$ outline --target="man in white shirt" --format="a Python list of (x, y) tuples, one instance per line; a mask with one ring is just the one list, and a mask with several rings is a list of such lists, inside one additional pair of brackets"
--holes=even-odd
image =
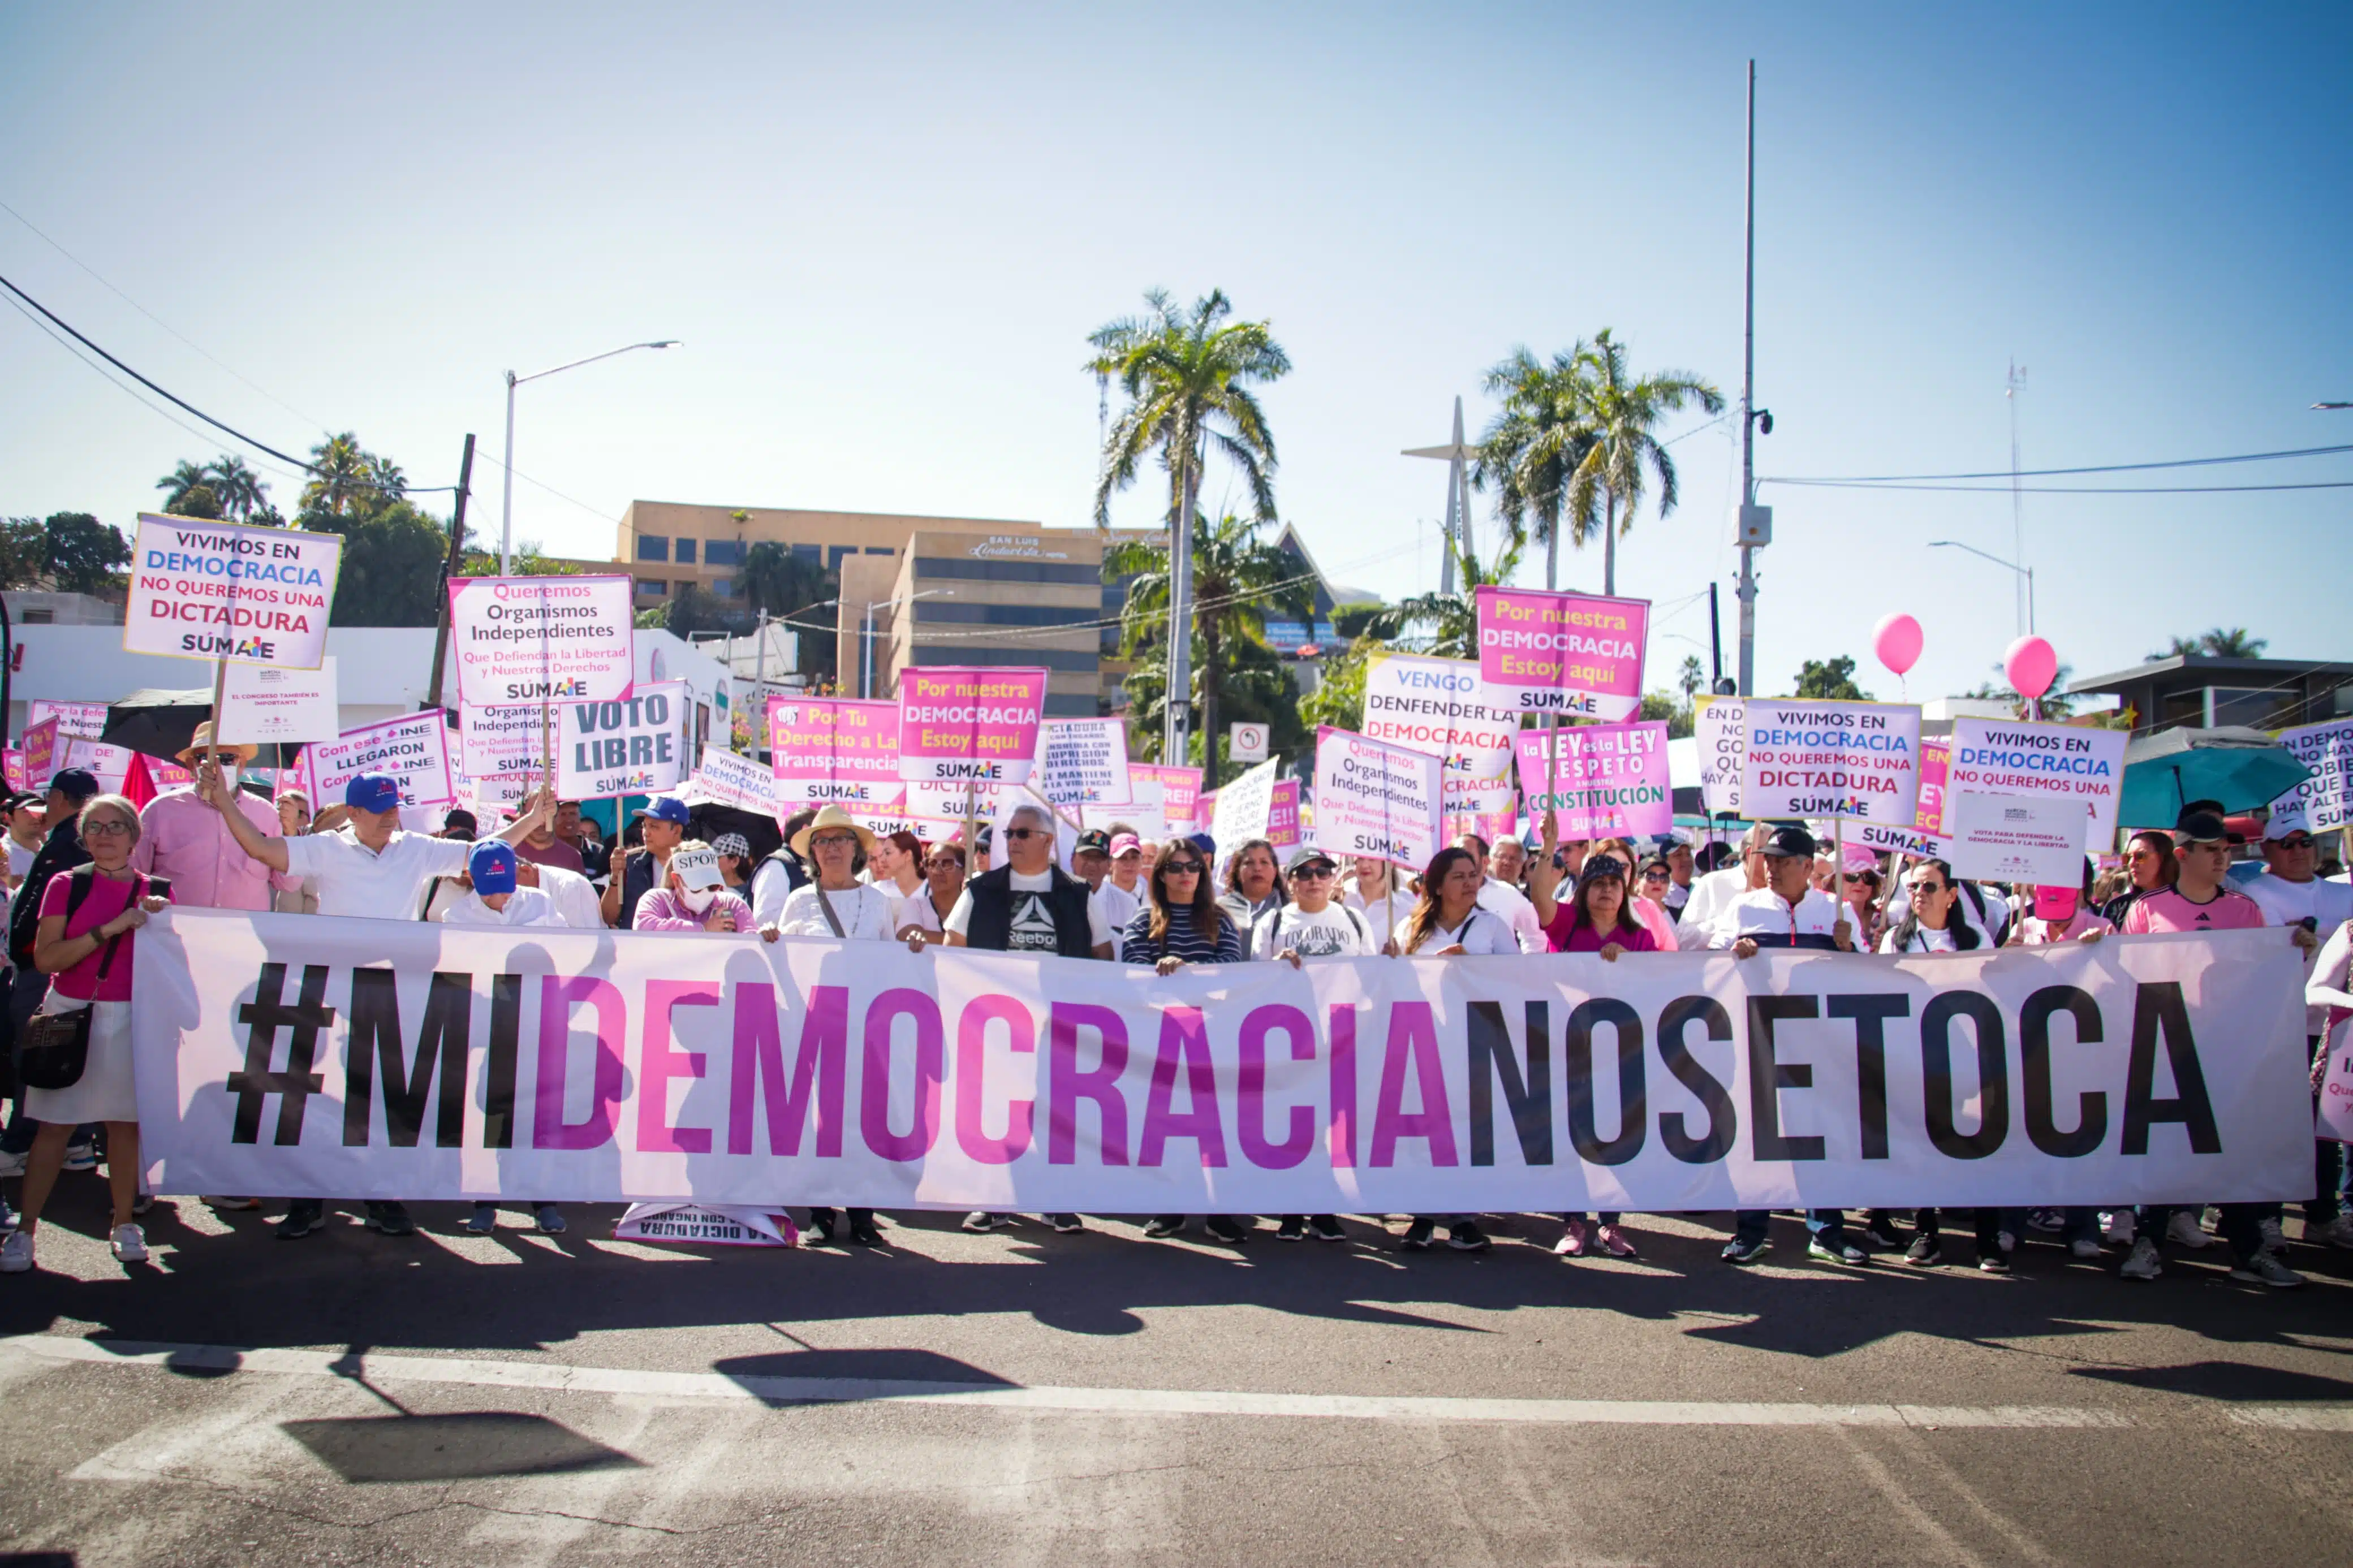
[(1487, 876), (1478, 894), (1478, 905), (1505, 921), (1523, 952), (1543, 953), (1550, 949), (1533, 904), (1516, 884), (1526, 860), (1525, 847), (1515, 837), (1501, 840), (1492, 847), (1477, 833), (1466, 832), (1455, 839), (1455, 846), (1477, 857)]
[[(430, 837), (400, 829), (401, 799), (397, 783), (387, 775), (361, 773), (347, 782), (344, 805), (349, 822), (339, 829), (290, 838), (264, 836), (236, 805), (236, 792), (216, 762), (206, 761), (199, 773), (198, 791), (217, 812), (244, 852), (273, 871), (317, 879), (319, 914), (363, 918), (413, 919), (425, 887), (435, 878), (459, 875), (474, 846), (463, 840)], [(294, 1197), (278, 1229), (279, 1239), (299, 1239), (316, 1228), (324, 1216), (323, 1198)], [(387, 1236), (412, 1235), (415, 1226), (403, 1205), (394, 1200), (367, 1200), (367, 1226)], [(544, 789), (529, 799), (522, 815), (499, 836), (509, 845), (536, 830), (553, 813), (552, 795)]]
[(1116, 960), (1122, 933), (1141, 905), (1143, 895), (1139, 880), (1143, 858), (1141, 840), (1134, 832), (1107, 831), (1081, 834), (1073, 865), (1084, 877), (1086, 854), (1091, 838), (1102, 838), (1106, 859), (1106, 875), (1094, 882), (1092, 898), (1100, 907), (1113, 937)]
[(5, 807), (0, 807), (0, 818), (5, 818), (7, 844), (6, 886), (12, 889), (20, 884), (45, 841), (43, 798), (36, 795), (26, 794), (9, 797)]
[(513, 927), (556, 926), (563, 924), (552, 900), (539, 889), (522, 886), (519, 879), (519, 862), (512, 847), (496, 839), (473, 845), (467, 859), (468, 893), (444, 910), (438, 919), (448, 925)]
[(1042, 806), (1026, 805), (1015, 807), (1007, 821), (1008, 864), (970, 879), (943, 926), (949, 945), (1016, 952), (1107, 959), (1112, 956), (1111, 932), (1103, 911), (1082, 882), (1061, 872), (1053, 863), (1055, 831), (1050, 814)]
[(1693, 884), (1679, 923), (1681, 931), (1699, 933), (1683, 944), (1695, 947), (1706, 942), (1709, 930), (1736, 899), (1766, 886), (1766, 861), (1761, 850), (1773, 831), (1767, 823), (1754, 823), (1743, 839), (1736, 862), (1697, 879)]
[(599, 890), (587, 877), (561, 867), (538, 864), (519, 858), (518, 879), (521, 889), (535, 889), (548, 896), (557, 918), (554, 923), (572, 929), (605, 930)]

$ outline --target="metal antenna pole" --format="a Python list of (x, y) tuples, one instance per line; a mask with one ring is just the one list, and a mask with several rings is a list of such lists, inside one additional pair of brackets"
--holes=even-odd
[[(1752, 58), (1747, 68), (1744, 374), (1741, 410), (1742, 511), (1754, 504), (1755, 484), (1753, 468), (1755, 154), (1756, 67)], [(1743, 697), (1755, 693), (1755, 606), (1754, 547), (1745, 534), (1741, 544), (1738, 586), (1738, 686)]]

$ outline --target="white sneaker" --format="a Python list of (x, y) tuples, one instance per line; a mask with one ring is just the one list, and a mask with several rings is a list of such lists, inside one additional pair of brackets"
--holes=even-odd
[(2162, 1270), (2161, 1259), (2156, 1243), (2147, 1237), (2140, 1237), (2134, 1241), (2130, 1254), (2119, 1268), (2119, 1278), (2136, 1280), (2153, 1280), (2160, 1277)]
[(0, 1273), (17, 1273), (30, 1271), (35, 1264), (34, 1238), (31, 1234), (20, 1230), (10, 1233), (0, 1244)]
[(2200, 1250), (2212, 1244), (2213, 1238), (2201, 1228), (2199, 1218), (2200, 1210), (2182, 1208), (2174, 1211), (2167, 1226), (2166, 1239), (2189, 1250)]
[(2103, 1217), (2105, 1240), (2111, 1245), (2128, 1246), (2135, 1236), (2135, 1214), (2129, 1207), (2109, 1210)]
[(0, 1152), (0, 1178), (24, 1175), (27, 1163), (27, 1155), (24, 1152)]
[(125, 1223), (113, 1227), (111, 1238), (111, 1249), (116, 1260), (125, 1263), (137, 1263), (149, 1261), (149, 1255), (142, 1227), (134, 1223)]
[(2281, 1220), (2275, 1217), (2265, 1217), (2258, 1221), (2258, 1226), (2263, 1241), (2263, 1249), (2276, 1254), (2284, 1252), (2287, 1244)]
[(2250, 1260), (2232, 1268), (2231, 1279), (2244, 1283), (2261, 1284), (2274, 1289), (2295, 1289), (2306, 1283), (2305, 1279), (2269, 1251), (2259, 1251)]
[(2307, 1226), (2306, 1238), (2308, 1243), (2318, 1243), (2339, 1248), (2353, 1249), (2353, 1213), (2343, 1214), (2316, 1230)]
[(2088, 1237), (2079, 1237), (2069, 1243), (2069, 1248), (2072, 1258), (2080, 1260), (2096, 1259), (2102, 1254), (2099, 1241)]

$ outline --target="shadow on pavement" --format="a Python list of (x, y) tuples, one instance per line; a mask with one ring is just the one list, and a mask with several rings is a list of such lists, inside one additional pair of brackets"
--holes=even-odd
[(430, 1415), (398, 1414), (361, 1417), (294, 1420), (281, 1423), (281, 1428), (350, 1484), (458, 1480), (641, 1468), (639, 1460), (580, 1435), (544, 1416), (520, 1413), (486, 1411)]

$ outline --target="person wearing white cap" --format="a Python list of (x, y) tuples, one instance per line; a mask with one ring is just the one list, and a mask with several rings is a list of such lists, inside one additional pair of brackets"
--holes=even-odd
[(726, 889), (716, 853), (701, 840), (682, 839), (669, 852), (664, 884), (643, 894), (636, 905), (630, 929), (644, 931), (750, 932), (755, 929), (751, 906), (739, 895)]
[(1120, 958), (1125, 928), (1142, 906), (1144, 895), (1139, 880), (1145, 858), (1140, 837), (1123, 824), (1114, 824), (1110, 830), (1106, 847), (1110, 864), (1107, 874), (1094, 889), (1093, 900), (1102, 909), (1113, 936), (1114, 960)]

